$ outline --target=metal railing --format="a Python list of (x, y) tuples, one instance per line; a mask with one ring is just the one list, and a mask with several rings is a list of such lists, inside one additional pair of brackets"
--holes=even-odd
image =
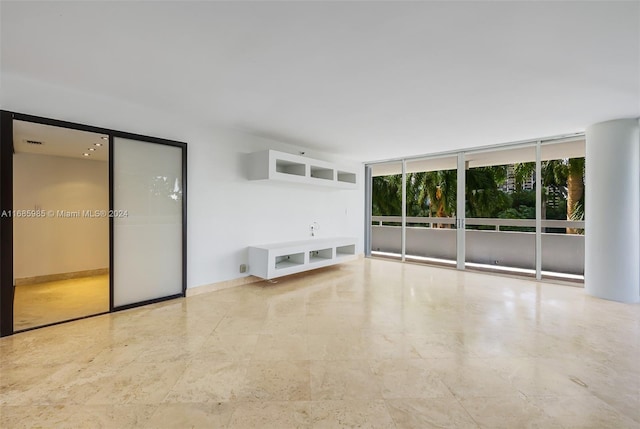
[[(496, 231), (500, 231), (500, 226), (511, 227), (526, 227), (535, 229), (536, 223), (535, 219), (470, 218), (465, 218), (465, 226), (494, 226)], [(406, 217), (407, 224), (422, 224), (430, 228), (438, 227), (437, 225), (457, 225), (457, 218), (449, 217)], [(563, 228), (584, 229), (585, 221), (556, 220), (542, 219), (542, 228), (552, 228), (559, 229)], [(372, 222), (380, 226), (387, 224), (402, 224), (402, 216), (372, 216)]]
[[(488, 265), (526, 269), (535, 269), (535, 252), (536, 246), (535, 219), (466, 218), (465, 223), (465, 258), (466, 262)], [(542, 270), (577, 275), (584, 275), (584, 235), (552, 232), (568, 228), (584, 230), (584, 221), (542, 220)], [(456, 226), (461, 224), (456, 218), (438, 217), (407, 217), (405, 255), (456, 261)], [(401, 254), (402, 240), (402, 216), (372, 216), (371, 251)], [(529, 230), (501, 230), (501, 228), (526, 228)], [(487, 225), (490, 229), (478, 228)]]

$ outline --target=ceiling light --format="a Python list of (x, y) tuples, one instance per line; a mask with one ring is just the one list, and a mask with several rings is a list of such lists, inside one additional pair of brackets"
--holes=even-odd
[(99, 147), (102, 146), (102, 143), (94, 143), (94, 147), (95, 146)]
[(88, 148), (89, 151), (95, 151), (98, 149), (94, 148)]
[(83, 156), (88, 157), (91, 155), (88, 153), (83, 153)]
[(104, 136), (102, 136), (101, 139), (104, 140), (108, 140), (108, 137)]

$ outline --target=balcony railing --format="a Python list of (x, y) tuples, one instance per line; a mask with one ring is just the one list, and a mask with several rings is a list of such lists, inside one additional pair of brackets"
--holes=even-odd
[[(465, 223), (465, 262), (484, 266), (507, 267), (535, 271), (535, 219), (466, 218)], [(542, 222), (542, 270), (547, 272), (567, 274), (580, 276), (584, 274), (584, 235), (549, 232), (568, 228), (584, 230), (584, 221), (546, 220)], [(407, 257), (429, 258), (452, 261), (456, 261), (456, 219), (443, 217), (407, 217), (406, 246)], [(401, 254), (401, 216), (372, 216), (372, 251), (393, 254)], [(517, 231), (505, 231), (504, 228), (528, 228), (531, 232)]]

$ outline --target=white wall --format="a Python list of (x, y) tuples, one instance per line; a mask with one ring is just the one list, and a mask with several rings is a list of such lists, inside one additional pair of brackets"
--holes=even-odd
[[(314, 152), (308, 148), (290, 145), (211, 124), (206, 118), (206, 112), (195, 112), (188, 117), (184, 114), (157, 111), (110, 98), (94, 96), (33, 81), (5, 73), (0, 80), (0, 107), (4, 109), (101, 127), (188, 142), (188, 288), (238, 278), (246, 275), (239, 273), (239, 265), (247, 262), (247, 249), (249, 245), (306, 238), (310, 236), (309, 225), (314, 221), (320, 225), (319, 236), (354, 236), (359, 238), (357, 253), (363, 253), (364, 215), (363, 167), (360, 162), (337, 159), (330, 154)], [(244, 154), (265, 149), (273, 149), (296, 153), (302, 149), (309, 157), (340, 162), (359, 168), (359, 189), (351, 191), (330, 191), (308, 187), (249, 181), (244, 177)]]
[(14, 154), (14, 210), (41, 210), (45, 212), (54, 212), (38, 218), (14, 217), (14, 278), (21, 278), (107, 268), (109, 267), (109, 229), (108, 218), (91, 218), (87, 217), (73, 218), (59, 216), (57, 211), (108, 210), (108, 164), (104, 162), (22, 153)]

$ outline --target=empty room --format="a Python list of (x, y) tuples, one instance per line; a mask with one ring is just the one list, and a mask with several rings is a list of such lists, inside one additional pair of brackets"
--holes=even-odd
[(91, 2), (0, 0), (0, 428), (640, 428), (640, 2), (634, 1), (141, 1)]

